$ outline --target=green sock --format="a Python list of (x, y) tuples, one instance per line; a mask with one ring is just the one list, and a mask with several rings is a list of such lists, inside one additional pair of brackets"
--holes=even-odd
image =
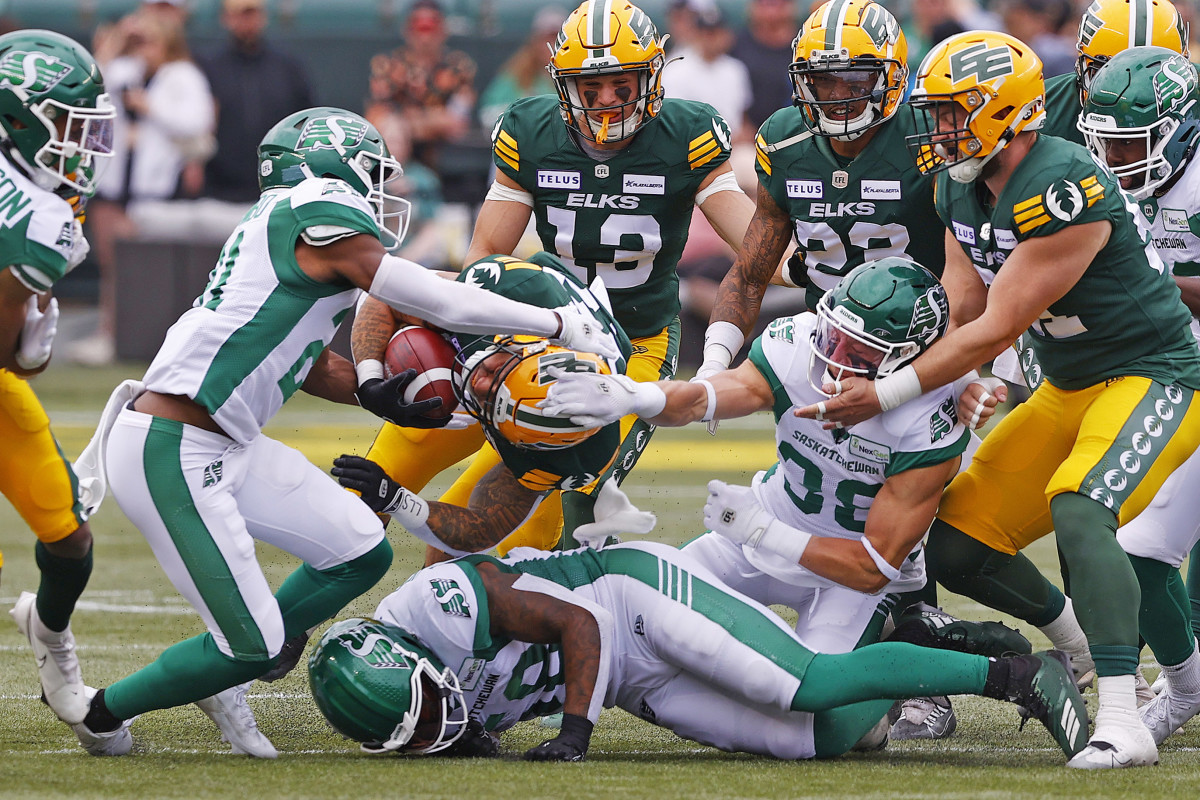
[(843, 654), (817, 654), (808, 666), (799, 689), (793, 699), (791, 709), (801, 711), (820, 711), (869, 700), (960, 694), (977, 694), (982, 693), (988, 672), (989, 659), (981, 656), (921, 647), (905, 643), (883, 642)]
[(1023, 553), (1009, 555), (993, 549), (942, 521), (934, 520), (925, 553), (931, 581), (935, 580), (950, 591), (969, 597), (993, 608), (1034, 624), (1052, 614), (1047, 621), (1061, 612), (1064, 602), (1062, 595)]
[(38, 615), (43, 623), (52, 631), (62, 631), (67, 627), (78, 599), (87, 585), (93, 566), (93, 548), (89, 547), (85, 557), (78, 559), (67, 558), (51, 554), (42, 541), (38, 541), (35, 546), (35, 559), (40, 571), (40, 579), (36, 603)]
[(1139, 625), (1141, 634), (1161, 665), (1170, 666), (1180, 664), (1192, 654), (1195, 643), (1189, 612), (1189, 599), (1178, 569), (1164, 562), (1131, 555), (1129, 559), (1136, 574), (1141, 591), (1141, 602), (1139, 614)]
[(813, 720), (813, 733), (816, 758), (829, 758), (841, 755), (849, 751), (887, 712), (894, 701), (886, 699), (857, 703), (815, 713)]
[(369, 590), (385, 575), (392, 561), (392, 549), (386, 537), (372, 550), (347, 563), (320, 572), (304, 563), (286, 579), (275, 595), (283, 617), (286, 641), (338, 614), (348, 603)]
[(1073, 606), (1081, 627), (1085, 631), (1099, 677), (1131, 674), (1138, 664), (1138, 611), (1141, 595), (1136, 575), (1128, 557), (1116, 541), (1117, 516), (1102, 504), (1078, 493), (1068, 492), (1052, 498), (1050, 507), (1059, 546), (1072, 576)]
[(1186, 586), (1187, 593), (1189, 597), (1191, 609), (1190, 617), (1194, 636), (1200, 641), (1200, 541), (1192, 548), (1189, 558)]

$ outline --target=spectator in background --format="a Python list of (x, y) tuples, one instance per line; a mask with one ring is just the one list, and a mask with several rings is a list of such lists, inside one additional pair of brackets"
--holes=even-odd
[(910, 82), (915, 76), (921, 62), (932, 47), (949, 37), (967, 30), (999, 30), (1003, 27), (1000, 18), (994, 13), (983, 10), (975, 0), (911, 0), (910, 18), (902, 23), (909, 43)]
[[(729, 54), (744, 64), (749, 71), (753, 95), (747, 114), (747, 124), (743, 133), (751, 139), (760, 125), (775, 111), (792, 104), (792, 88), (787, 71), (793, 57), (792, 45), (800, 26), (801, 17), (796, 0), (748, 0), (746, 28), (737, 38)], [(751, 185), (757, 183), (751, 174)]]
[(442, 204), (441, 180), (430, 168), (412, 158), (411, 131), (401, 115), (389, 114), (384, 119), (385, 127), (378, 129), (393, 157), (402, 165), (403, 175), (386, 186), (389, 194), (400, 196), (411, 203), (407, 232), (400, 249), (394, 254), (434, 269), (450, 269), (456, 271), (461, 267), (461, 261), (451, 264), (450, 237), (444, 236), (439, 224), (438, 211)]
[(1068, 22), (1077, 21), (1078, 17), (1073, 11), (1069, 0), (1006, 0), (1001, 7), (1003, 24), (1006, 31), (1030, 46), (1043, 62), (1043, 78), (1049, 78), (1074, 71), (1077, 56), (1074, 30), (1069, 37), (1062, 34)]
[(671, 0), (667, 13), (665, 30), (670, 36), (671, 50), (680, 52), (694, 47), (696, 34), (696, 20), (697, 14), (715, 8), (715, 0)]
[(490, 131), (501, 113), (514, 101), (523, 97), (556, 93), (556, 88), (546, 68), (551, 51), (548, 47), (553, 44), (568, 14), (565, 9), (555, 6), (548, 6), (541, 9), (534, 18), (531, 32), (524, 44), (503, 65), (500, 72), (488, 85), (480, 97), (478, 117), (484, 129)]
[(444, 14), (438, 0), (417, 0), (411, 8), (406, 21), (404, 46), (372, 58), (368, 101), (365, 117), (380, 129), (388, 126), (387, 115), (400, 114), (411, 128), (414, 157), (436, 171), (438, 144), (462, 139), (471, 127), (475, 96), (473, 85), (477, 65), (462, 51), (445, 49), (447, 34)]
[(149, 3), (99, 36), (103, 41), (99, 50), (114, 58), (100, 65), (117, 112), (112, 162), (100, 177), (98, 195), (88, 206), (88, 233), (100, 269), (100, 321), (97, 336), (79, 343), (69, 357), (83, 363), (105, 363), (112, 360), (115, 304), (115, 244), (118, 238), (137, 236), (167, 239), (191, 238), (195, 233), (194, 217), (171, 204), (176, 198), (197, 196), (203, 184), (203, 164), (214, 152), (215, 109), (207, 80), (191, 59), (179, 14), (164, 12), (158, 6), (182, 7), (182, 3)]
[(216, 141), (218, 154), (205, 165), (203, 195), (233, 205), (231, 212), (236, 214), (226, 232), (232, 231), (246, 209), (258, 199), (256, 151), (259, 142), (275, 122), (292, 113), (316, 105), (305, 69), (299, 60), (274, 48), (264, 37), (268, 22), (266, 0), (223, 0), (220, 23), (229, 34), (227, 42), (218, 49), (197, 59), (207, 78), (217, 107)]
[(735, 140), (753, 135), (753, 130), (745, 137), (741, 136), (752, 99), (752, 89), (749, 71), (744, 63), (728, 54), (734, 40), (734, 34), (720, 8), (715, 5), (695, 13), (695, 32), (692, 45), (686, 49), (676, 50), (672, 55), (681, 59), (677, 65), (664, 70), (663, 84), (667, 97), (704, 102), (713, 106), (726, 121)]

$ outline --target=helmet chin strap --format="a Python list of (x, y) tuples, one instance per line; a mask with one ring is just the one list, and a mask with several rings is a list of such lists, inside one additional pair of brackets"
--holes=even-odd
[(1014, 136), (1011, 132), (1007, 132), (998, 142), (997, 146), (986, 156), (972, 158), (965, 161), (958, 161), (951, 165), (948, 170), (950, 177), (957, 182), (967, 184), (972, 183), (977, 180), (986, 165), (1009, 144)]

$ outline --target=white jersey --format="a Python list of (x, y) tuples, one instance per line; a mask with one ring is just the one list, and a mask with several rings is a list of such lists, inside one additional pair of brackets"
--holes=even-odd
[(368, 201), (340, 180), (310, 178), (293, 188), (265, 192), (228, 239), (203, 293), (170, 329), (144, 380), (148, 389), (165, 394), (187, 395), (204, 408), (227, 434), (241, 443), (250, 442), (302, 383), (358, 297), (359, 290), (347, 282), (319, 283), (302, 272), (295, 259), (295, 243), (302, 235), (310, 244), (322, 244), (356, 232), (378, 237), (378, 229)]
[[(1151, 197), (1139, 202), (1138, 206), (1148, 222), (1154, 247), (1172, 274), (1182, 276), (1200, 276), (1200, 158), (1193, 157), (1184, 168), (1182, 174), (1162, 197)], [(1193, 317), (1191, 328), (1194, 335), (1200, 340), (1200, 323)]]
[(10, 268), (19, 281), (32, 292), (46, 292), (69, 271), (68, 258), (75, 243), (76, 229), (73, 210), (66, 200), (40, 187), (22, 173), (6, 156), (0, 155), (0, 269)]
[[(858, 540), (863, 535), (870, 504), (887, 477), (907, 470), (934, 465), (962, 455), (970, 439), (968, 429), (959, 422), (952, 385), (940, 387), (904, 404), (844, 430), (825, 430), (820, 423), (796, 417), (791, 411), (828, 399), (810, 384), (811, 335), (817, 319), (813, 313), (776, 319), (752, 345), (749, 359), (770, 384), (775, 398), (777, 464), (755, 478), (756, 489), (763, 504), (774, 516), (791, 526), (815, 535)], [(747, 559), (763, 572), (796, 585), (838, 585), (780, 557), (744, 548)], [(886, 591), (906, 591), (924, 584), (924, 565), (920, 554), (906, 562), (901, 578), (889, 585)]]

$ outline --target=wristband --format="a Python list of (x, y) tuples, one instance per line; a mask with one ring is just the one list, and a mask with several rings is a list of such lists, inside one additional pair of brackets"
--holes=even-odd
[(964, 393), (969, 385), (980, 378), (980, 376), (977, 370), (972, 370), (967, 373), (955, 381), (952, 386), (953, 396), (956, 400)]
[(762, 535), (760, 543), (760, 549), (765, 549), (794, 564), (798, 564), (813, 535), (787, 525), (779, 520), (773, 520), (766, 528)]
[(355, 368), (358, 386), (362, 386), (367, 380), (376, 379), (384, 380), (384, 371), (382, 362), (376, 359), (366, 359), (356, 364)]
[(429, 514), (428, 503), (419, 496), (405, 488), (401, 487), (388, 506), (384, 508), (382, 513), (390, 514), (400, 524), (405, 528), (411, 531), (417, 528), (426, 527)]
[(704, 339), (703, 360), (707, 362), (719, 362), (726, 368), (731, 363), (734, 356), (741, 348), (746, 340), (740, 328), (732, 323), (724, 320), (710, 323), (706, 330)]
[(878, 553), (865, 535), (860, 540), (866, 551), (881, 573), (891, 581), (898, 580), (901, 576), (901, 571), (889, 563)]
[(922, 395), (921, 382), (913, 365), (909, 364), (896, 372), (883, 378), (879, 378), (874, 381), (876, 393), (881, 411), (888, 411)]
[(662, 413), (666, 405), (667, 399), (664, 391), (656, 383), (645, 383), (635, 382), (629, 379), (634, 387), (633, 391), (634, 401), (633, 413), (643, 418), (649, 418), (657, 416)]
[(695, 378), (691, 382), (702, 385), (705, 388), (707, 396), (707, 404), (706, 409), (700, 421), (706, 422), (710, 421), (714, 418), (716, 409), (717, 401), (715, 388), (708, 380), (701, 378)]

